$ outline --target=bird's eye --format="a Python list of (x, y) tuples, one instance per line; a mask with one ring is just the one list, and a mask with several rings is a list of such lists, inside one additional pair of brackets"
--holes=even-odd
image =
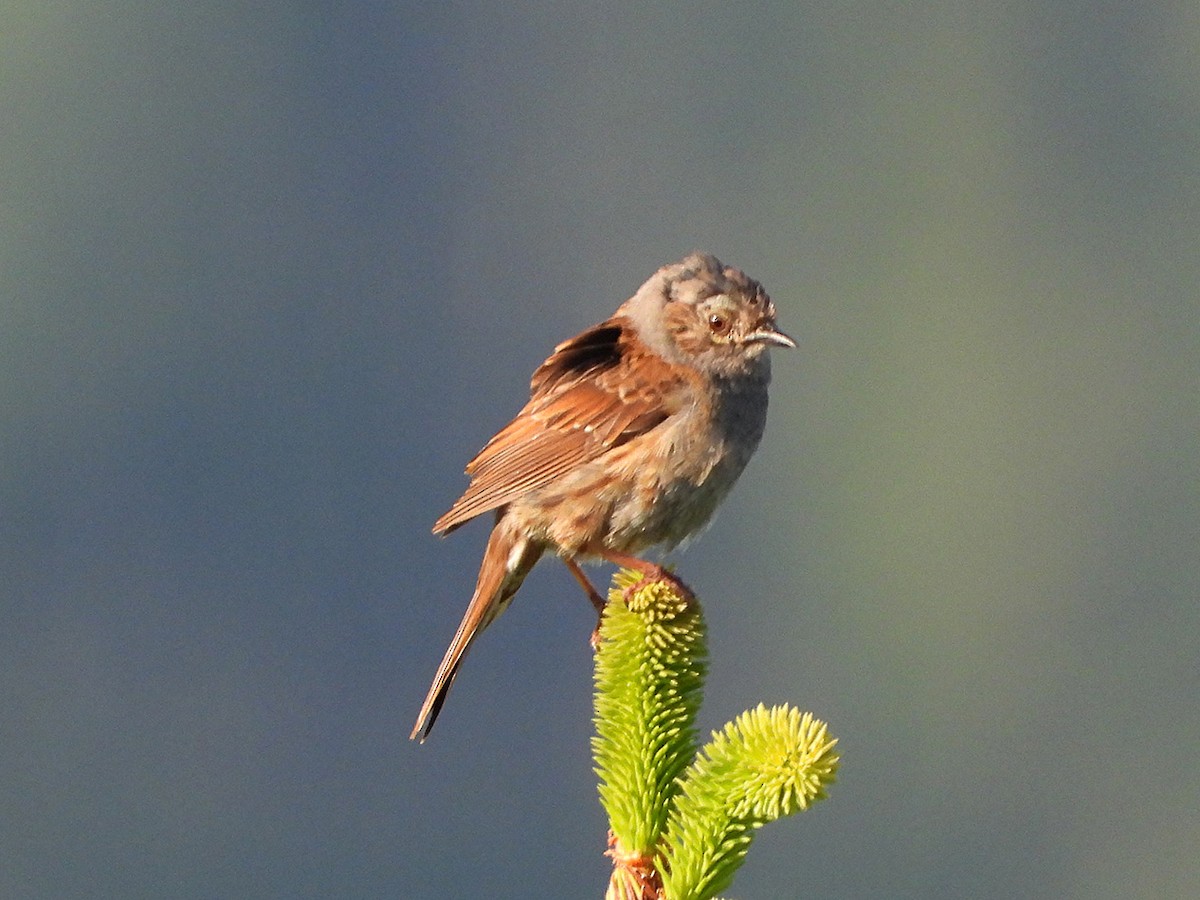
[(731, 324), (731, 320), (727, 317), (718, 313), (713, 313), (708, 316), (707, 324), (711, 332), (716, 335), (725, 335), (730, 330)]

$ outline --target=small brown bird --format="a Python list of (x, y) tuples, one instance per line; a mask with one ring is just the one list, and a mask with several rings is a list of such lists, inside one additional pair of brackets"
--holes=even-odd
[(657, 271), (612, 317), (560, 345), (532, 376), (530, 402), (465, 467), (471, 481), (465, 493), (433, 526), (434, 534), (445, 535), (484, 512), (496, 513), (471, 602), (437, 671), (410, 738), (423, 740), (429, 735), (468, 648), (481, 631), (505, 609), (535, 563), (547, 549), (558, 553), (600, 611), (605, 602), (581, 570), (578, 560), (596, 558), (658, 574), (662, 568), (634, 556), (653, 545), (672, 547), (702, 529), (744, 468), (763, 435), (770, 373), (768, 346), (795, 348), (795, 341), (775, 328), (775, 307), (760, 284), (708, 254), (695, 254)]

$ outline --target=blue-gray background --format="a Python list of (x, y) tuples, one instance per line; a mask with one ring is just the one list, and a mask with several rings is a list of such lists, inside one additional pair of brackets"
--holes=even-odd
[(702, 247), (763, 280), (802, 349), (779, 354), (765, 445), (709, 532), (674, 559), (707, 603), (713, 660), (703, 726), (715, 727), (756, 701), (793, 701), (827, 719), (842, 742), (843, 774), (827, 803), (762, 832), (735, 886), (738, 896), (1161, 898), (1200, 895), (1200, 291), (1200, 15), (1194, 2), (541, 4), (89, 3), (7, 3), (0, 42), (0, 889), (2, 897), (598, 897), (607, 873), (589, 758), (589, 609), (562, 566), (543, 565), (473, 654), (431, 743), (406, 742), (415, 709), (469, 594), (486, 529), (474, 525), (442, 543), (428, 529), (463, 487), (462, 464), (522, 403), (529, 374), (555, 342), (604, 317), (659, 265)]

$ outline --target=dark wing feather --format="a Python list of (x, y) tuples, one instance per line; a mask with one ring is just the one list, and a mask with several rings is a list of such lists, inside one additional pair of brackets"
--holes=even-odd
[(560, 345), (532, 376), (530, 401), (512, 422), (499, 432), (466, 467), (473, 480), (461, 498), (434, 524), (435, 533), (447, 533), (475, 516), (508, 503), (656, 427), (678, 408), (683, 379), (663, 362), (647, 367), (644, 363), (631, 372), (630, 336), (625, 320), (617, 318), (601, 324)]

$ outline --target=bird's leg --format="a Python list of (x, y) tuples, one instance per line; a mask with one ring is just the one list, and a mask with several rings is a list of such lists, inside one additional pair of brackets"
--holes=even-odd
[(690, 588), (676, 575), (668, 570), (664, 566), (606, 548), (589, 548), (587, 552), (599, 556), (616, 565), (638, 571), (644, 576), (642, 580), (626, 589), (626, 596), (630, 592), (638, 589), (649, 581), (664, 580), (670, 582), (686, 599), (690, 603), (694, 602), (695, 597)]
[(605, 599), (600, 595), (578, 563), (572, 557), (562, 556), (563, 561), (577, 581), (581, 585), (598, 614), (602, 614), (606, 603)]
[(599, 630), (601, 621), (606, 603), (605, 599), (598, 592), (574, 558), (567, 556), (562, 556), (563, 561), (569, 570), (583, 588), (597, 613), (597, 624), (590, 636), (589, 642), (594, 652), (599, 649)]

